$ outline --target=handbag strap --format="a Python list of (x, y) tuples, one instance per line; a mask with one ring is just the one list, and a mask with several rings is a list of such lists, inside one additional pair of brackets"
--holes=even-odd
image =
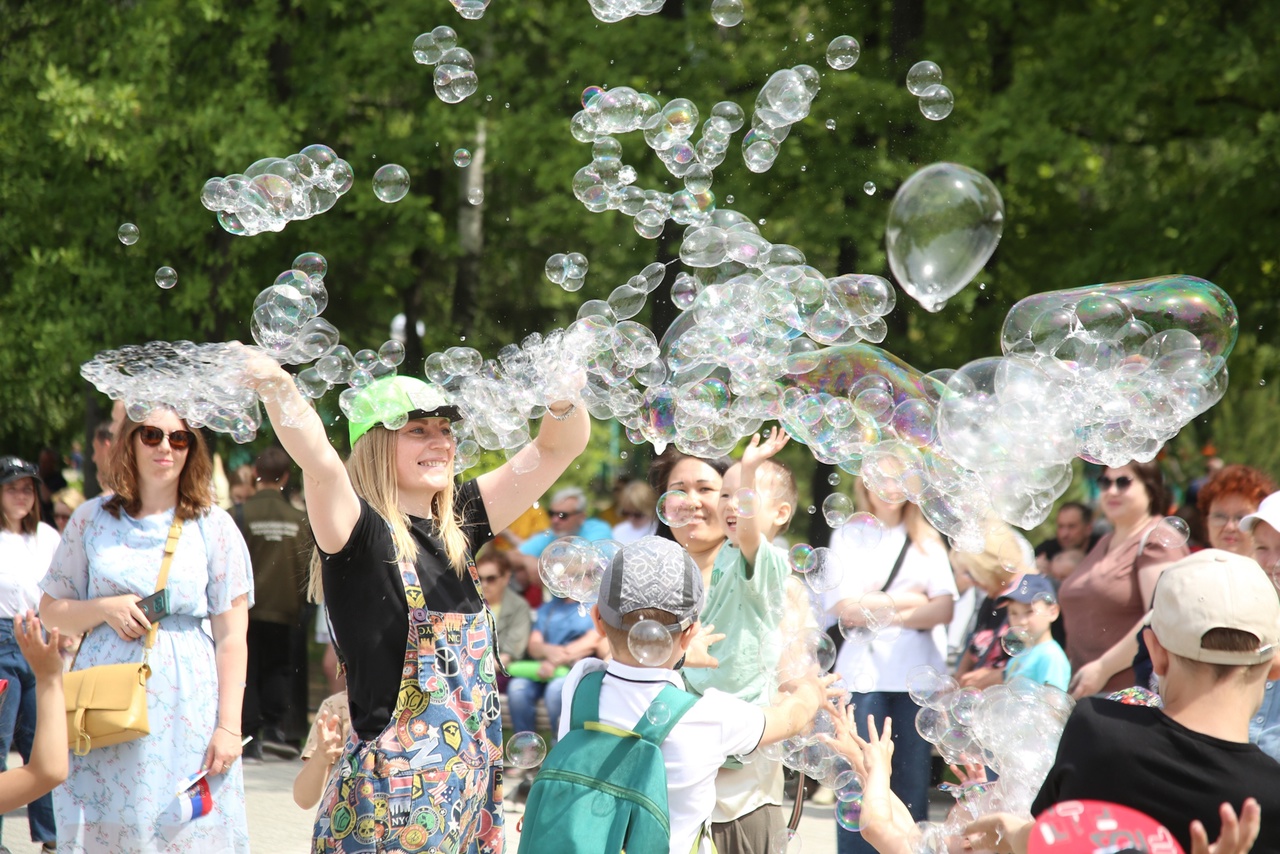
[[(175, 518), (170, 528), (164, 549), (164, 554), (156, 586), (156, 593), (165, 589), (170, 569), (183, 527), (183, 520), (175, 514)], [(158, 631), (159, 621), (151, 621), (147, 634), (145, 647), (148, 651), (152, 648)]]

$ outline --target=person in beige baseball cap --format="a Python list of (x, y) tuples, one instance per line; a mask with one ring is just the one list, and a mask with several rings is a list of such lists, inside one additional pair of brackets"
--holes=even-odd
[[(1107, 801), (1139, 810), (1169, 829), (1184, 851), (1241, 854), (1248, 851), (1280, 851), (1280, 765), (1248, 740), (1249, 723), (1262, 703), (1266, 678), (1280, 674), (1272, 656), (1280, 642), (1280, 593), (1252, 558), (1209, 548), (1172, 563), (1156, 581), (1153, 608), (1145, 619), (1144, 635), (1160, 685), (1163, 707), (1131, 705), (1097, 696), (1085, 697), (1075, 707), (1063, 730), (1056, 759), (1029, 811), (1036, 816), (1057, 803), (1074, 800)], [(1026, 853), (1034, 822), (1000, 812), (980, 818), (964, 830), (974, 850)]]

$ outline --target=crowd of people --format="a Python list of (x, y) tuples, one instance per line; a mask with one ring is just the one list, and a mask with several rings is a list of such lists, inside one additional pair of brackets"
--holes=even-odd
[[(50, 851), (247, 851), (243, 766), (268, 754), (303, 761), (293, 791), (299, 807), (315, 810), (316, 851), (501, 851), (507, 812), (523, 813), (525, 851), (565, 822), (566, 781), (620, 773), (603, 766), (561, 774), (566, 762), (588, 761), (599, 732), (644, 731), (665, 768), (670, 851), (774, 852), (787, 827), (788, 771), (765, 746), (804, 733), (823, 709), (836, 726), (829, 739), (862, 778), (862, 831), (838, 829), (839, 851), (909, 852), (939, 773), (934, 748), (913, 726), (912, 673), (925, 666), (953, 676), (957, 688), (983, 689), (1019, 678), (1060, 689), (1078, 702), (1034, 810), (1068, 799), (1105, 799), (1144, 810), (1192, 852), (1280, 849), (1280, 492), (1267, 474), (1244, 465), (1214, 465), (1176, 507), (1157, 461), (1097, 469), (1083, 500), (1057, 507), (1054, 536), (1032, 548), (1008, 527), (992, 521), (983, 552), (954, 550), (906, 497), (851, 479), (860, 518), (832, 531), (826, 558), (832, 580), (814, 592), (789, 527), (801, 503), (794, 474), (777, 457), (789, 440), (779, 429), (750, 439), (738, 460), (660, 454), (643, 480), (620, 479), (599, 514), (582, 488), (557, 484), (588, 441), (588, 415), (574, 398), (551, 405), (527, 454), (466, 482), (454, 479), (453, 406), (443, 389), (405, 376), (379, 380), (361, 392), (368, 419), (350, 422), (351, 457), (344, 462), (286, 374), (271, 359), (253, 358), (251, 375), (280, 441), (227, 479), (225, 509), (215, 498), (215, 462), (203, 432), (161, 407), (137, 422), (118, 416), (94, 433), (92, 459), (105, 490), (89, 500), (63, 475), (60, 454), (0, 458), (0, 679), (8, 680), (0, 716), (0, 763), (12, 748), (23, 757), (25, 777), (0, 776), (0, 805), (26, 804), (32, 838)], [(66, 732), (57, 650), (70, 669), (145, 662), (149, 734), (111, 745)], [(544, 556), (568, 538), (611, 545), (598, 600), (563, 598), (542, 584)], [(977, 850), (1026, 851), (1030, 817), (994, 814), (976, 821), (966, 837)], [(503, 769), (504, 736), (542, 731), (551, 748), (544, 768)], [(313, 639), (323, 642), (328, 697), (307, 721), (308, 658)], [(666, 627), (670, 654), (649, 660), (627, 640), (640, 620)], [(795, 639), (826, 631), (833, 654), (825, 669), (797, 650)], [(657, 513), (658, 494), (683, 492), (690, 512), (674, 528)], [(210, 796), (207, 814), (193, 816), (180, 786), (198, 771)], [(1158, 770), (1107, 779), (1105, 752)], [(653, 704), (679, 713), (654, 723)]]

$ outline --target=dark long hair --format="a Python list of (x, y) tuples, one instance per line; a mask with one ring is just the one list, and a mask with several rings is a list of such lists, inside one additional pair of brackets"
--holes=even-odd
[[(734, 463), (732, 459), (726, 456), (714, 458), (706, 458), (694, 457), (680, 452), (672, 445), (652, 461), (648, 474), (648, 481), (653, 490), (660, 496), (666, 492), (671, 470), (680, 462), (686, 459), (695, 459), (704, 463), (723, 476)], [(674, 541), (675, 539), (670, 529), (659, 517), (657, 523), (656, 536)]]

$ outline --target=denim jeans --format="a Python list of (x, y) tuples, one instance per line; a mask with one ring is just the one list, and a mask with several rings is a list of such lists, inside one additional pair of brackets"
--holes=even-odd
[[(10, 747), (15, 748), (25, 763), (30, 761), (36, 718), (35, 679), (14, 638), (12, 618), (0, 618), (0, 678), (8, 680), (8, 687), (0, 701), (0, 770), (6, 770)], [(53, 841), (57, 838), (51, 794), (46, 794), (30, 803), (27, 809), (31, 838), (35, 842)]]
[(558, 735), (565, 677), (557, 678), (545, 683), (523, 678), (513, 677), (507, 685), (507, 698), (514, 732), (536, 732), (536, 702), (541, 698), (545, 702), (551, 730), (551, 742), (555, 741)]
[[(851, 701), (855, 704), (858, 733), (863, 738), (867, 737), (866, 719), (868, 715), (874, 716), (877, 730), (882, 731), (884, 717), (892, 717), (894, 753), (892, 760), (891, 790), (904, 802), (916, 822), (926, 820), (928, 813), (928, 792), (931, 773), (931, 746), (915, 730), (915, 718), (919, 708), (906, 692), (873, 692), (865, 694), (853, 693)], [(862, 835), (837, 826), (837, 854), (874, 854), (875, 849), (863, 840)]]

